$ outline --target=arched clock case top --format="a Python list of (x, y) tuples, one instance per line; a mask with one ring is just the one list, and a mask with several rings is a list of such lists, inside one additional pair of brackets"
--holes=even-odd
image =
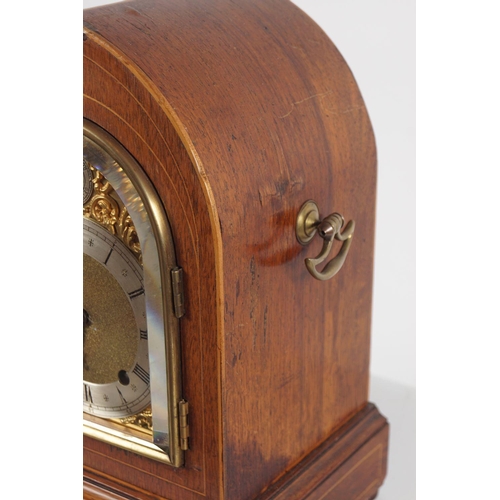
[[(184, 314), (179, 321), (179, 396), (190, 404), (188, 416), (179, 405), (171, 408), (190, 429), (183, 465), (178, 468), (87, 434), (84, 439), (84, 490), (87, 498), (106, 498), (106, 491), (127, 498), (190, 500), (205, 498), (215, 500), (347, 498), (371, 500), (385, 478), (388, 428), (386, 420), (368, 400), (368, 394), (375, 213), (376, 155), (374, 136), (362, 97), (345, 60), (321, 29), (288, 0), (131, 0), (84, 11), (84, 117), (115, 139), (137, 163), (152, 186), (169, 221), (177, 266), (183, 269)], [(296, 239), (297, 214), (306, 200), (312, 200), (323, 210), (334, 210), (357, 224), (341, 269), (331, 281), (313, 280), (303, 261), (321, 253), (322, 238), (313, 238), (305, 248)], [(332, 241), (332, 257), (345, 250), (345, 241)]]

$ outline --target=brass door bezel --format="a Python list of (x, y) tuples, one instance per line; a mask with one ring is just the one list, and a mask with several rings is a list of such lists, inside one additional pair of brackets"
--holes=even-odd
[[(161, 448), (145, 440), (141, 432), (136, 432), (109, 420), (84, 414), (84, 434), (94, 438), (147, 457), (178, 467), (184, 464), (184, 454), (180, 446), (179, 416), (178, 407), (182, 400), (181, 379), (181, 367), (179, 319), (175, 316), (171, 272), (177, 268), (174, 244), (172, 234), (166, 213), (158, 195), (151, 182), (139, 164), (119, 142), (95, 123), (84, 118), (83, 126), (84, 144), (95, 144), (101, 152), (110, 167), (110, 162), (117, 171), (121, 169), (129, 180), (143, 205), (153, 232), (159, 266), (159, 276), (155, 276), (161, 296), (165, 358), (166, 390), (168, 417), (168, 445)], [(122, 200), (126, 206), (133, 200)], [(148, 329), (151, 320), (148, 312)], [(93, 165), (99, 171), (99, 165)], [(154, 396), (151, 389), (152, 401)]]

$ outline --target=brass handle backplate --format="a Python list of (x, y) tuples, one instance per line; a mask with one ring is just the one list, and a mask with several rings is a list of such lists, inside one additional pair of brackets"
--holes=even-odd
[[(335, 212), (321, 220), (317, 205), (314, 201), (308, 200), (301, 208), (298, 214), (296, 224), (296, 236), (300, 244), (307, 245), (312, 239), (317, 232), (324, 241), (320, 254), (315, 258), (309, 258), (305, 259), (305, 263), (308, 270), (313, 277), (322, 281), (330, 279), (342, 268), (350, 248), (355, 227), (355, 223), (353, 220), (349, 221), (342, 233), (340, 232), (344, 225), (344, 220), (343, 216)], [(318, 271), (316, 267), (326, 260), (332, 248), (334, 239), (344, 242), (338, 254), (326, 264), (322, 271)]]

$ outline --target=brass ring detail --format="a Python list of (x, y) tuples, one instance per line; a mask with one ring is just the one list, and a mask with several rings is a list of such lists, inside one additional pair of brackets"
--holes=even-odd
[[(323, 246), (318, 256), (314, 258), (309, 258), (305, 259), (305, 265), (311, 275), (315, 278), (322, 281), (330, 279), (339, 272), (344, 263), (350, 248), (355, 228), (355, 221), (349, 221), (342, 233), (341, 230), (344, 225), (344, 219), (341, 214), (334, 212), (322, 220), (320, 219), (319, 212), (317, 205), (314, 201), (308, 200), (302, 206), (298, 214), (296, 224), (296, 236), (300, 244), (307, 245), (312, 239), (316, 233), (324, 240)], [(327, 263), (321, 271), (316, 268), (326, 260), (332, 248), (334, 239), (344, 242), (338, 254)]]

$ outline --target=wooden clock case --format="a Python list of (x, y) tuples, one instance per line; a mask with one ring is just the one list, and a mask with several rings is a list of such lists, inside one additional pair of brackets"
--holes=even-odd
[[(375, 207), (376, 155), (374, 137), (365, 105), (351, 72), (334, 45), (314, 22), (287, 0), (133, 0), (84, 11), (84, 117), (102, 127), (129, 151), (146, 172), (164, 205), (172, 229), (178, 264), (184, 269), (186, 314), (181, 320), (183, 398), (189, 402), (189, 446), (183, 467), (175, 468), (85, 436), (84, 440), (84, 498), (125, 498), (186, 500), (315, 499), (368, 500), (375, 497), (386, 473), (388, 424), (368, 398)], [(318, 255), (323, 240), (316, 236), (308, 246), (299, 245), (294, 228), (301, 205), (310, 198), (318, 204), (322, 218), (335, 210), (357, 222), (351, 248), (342, 270), (329, 281), (316, 281), (307, 271), (303, 259)]]

